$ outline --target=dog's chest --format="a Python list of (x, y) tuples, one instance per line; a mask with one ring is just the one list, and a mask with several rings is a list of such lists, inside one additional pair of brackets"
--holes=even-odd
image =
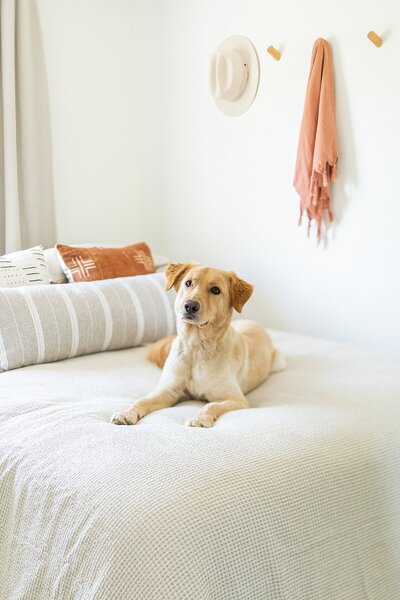
[(213, 358), (207, 360), (202, 356), (198, 357), (194, 357), (189, 366), (188, 372), (187, 387), (188, 392), (194, 397), (200, 398), (207, 398), (210, 394), (226, 376), (226, 368), (221, 362)]
[(212, 380), (212, 375), (206, 365), (194, 362), (191, 366), (190, 370), (188, 374), (189, 376), (187, 386), (189, 392), (193, 397), (205, 396), (206, 392), (209, 387), (210, 377)]

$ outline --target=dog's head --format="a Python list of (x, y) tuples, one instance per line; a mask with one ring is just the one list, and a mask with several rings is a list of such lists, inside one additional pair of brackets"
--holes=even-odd
[(175, 307), (178, 320), (184, 323), (202, 328), (210, 324), (218, 325), (230, 319), (233, 307), (239, 313), (253, 292), (253, 286), (237, 276), (235, 273), (207, 267), (193, 263), (169, 263), (165, 271), (167, 280), (166, 289), (174, 287), (177, 291), (177, 296)]

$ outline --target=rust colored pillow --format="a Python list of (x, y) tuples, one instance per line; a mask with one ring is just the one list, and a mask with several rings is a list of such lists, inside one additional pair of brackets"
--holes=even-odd
[(69, 282), (87, 281), (91, 281), (154, 273), (156, 269), (154, 265), (150, 249), (144, 242), (118, 248), (92, 247), (78, 247), (61, 244), (55, 244), (59, 255), (61, 264)]

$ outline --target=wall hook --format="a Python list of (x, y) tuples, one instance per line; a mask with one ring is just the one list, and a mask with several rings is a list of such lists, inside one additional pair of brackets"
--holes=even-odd
[(367, 35), (368, 39), (377, 47), (381, 47), (383, 42), (382, 38), (377, 35), (374, 31), (370, 31)]
[(272, 46), (267, 47), (267, 51), (275, 60), (279, 61), (281, 57), (281, 53), (276, 49)]

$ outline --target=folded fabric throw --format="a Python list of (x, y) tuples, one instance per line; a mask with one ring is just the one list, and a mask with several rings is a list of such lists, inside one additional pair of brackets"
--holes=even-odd
[(321, 226), (323, 210), (328, 210), (329, 220), (334, 220), (330, 204), (330, 183), (336, 179), (337, 173), (338, 152), (335, 125), (335, 104), (331, 47), (326, 40), (319, 38), (314, 44), (312, 53), (311, 68), (307, 88), (303, 117), (300, 132), (295, 172), (294, 185), (300, 196), (300, 225), (303, 212), (307, 211), (309, 221), (308, 234), (310, 230), (311, 220), (315, 219), (317, 223), (317, 235), (319, 240), (321, 236)]

